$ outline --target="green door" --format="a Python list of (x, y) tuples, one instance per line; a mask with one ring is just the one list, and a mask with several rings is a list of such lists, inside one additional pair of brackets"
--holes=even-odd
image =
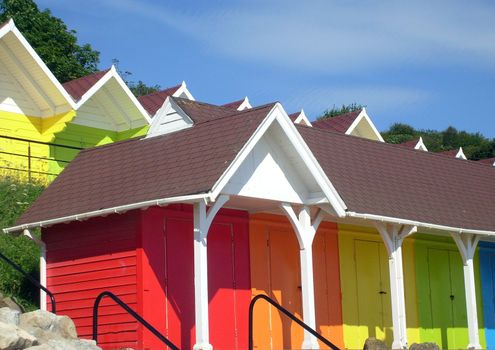
[(378, 242), (359, 240), (355, 240), (355, 253), (356, 271), (357, 291), (359, 338), (364, 339), (371, 337), (386, 340), (390, 343), (392, 339), (391, 320), (391, 312), (390, 287), (388, 269), (388, 257), (384, 246)]
[[(434, 341), (443, 349), (460, 349), (465, 348), (468, 342), (467, 326), (462, 261), (458, 252), (445, 249), (440, 249), (428, 248), (427, 256), (428, 266), (429, 297), (430, 303), (429, 318), (431, 322), (425, 327), (422, 337), (422, 341)], [(421, 313), (428, 312), (428, 310), (423, 309)]]

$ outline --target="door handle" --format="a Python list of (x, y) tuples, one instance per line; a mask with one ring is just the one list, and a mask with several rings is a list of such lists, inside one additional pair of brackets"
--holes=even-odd
[(379, 294), (383, 294), (381, 295), (386, 294), (388, 293), (385, 291), (380, 291)]
[(454, 295), (450, 295), (451, 302), (452, 301), (456, 298), (455, 297)]

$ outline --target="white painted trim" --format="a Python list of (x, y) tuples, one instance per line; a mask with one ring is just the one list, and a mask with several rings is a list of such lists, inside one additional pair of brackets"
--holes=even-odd
[(251, 109), (252, 107), (247, 96), (246, 96), (243, 101), (238, 107), (237, 109), (238, 111), (242, 111), (246, 109)]
[(75, 109), (75, 102), (62, 85), (56, 78), (50, 70), (42, 60), (15, 25), (14, 21), (11, 18), (8, 23), (0, 30), (0, 39), (1, 39), (10, 32), (13, 33), (16, 38), (23, 47), (38, 65), (50, 81), (61, 94), (71, 109)]
[[(110, 81), (113, 77), (119, 85), (127, 96), (135, 106), (146, 121), (143, 125), (150, 124), (151, 122), (151, 118), (142, 105), (132, 93), (128, 87), (122, 79), (118, 73), (114, 65), (113, 64), (109, 71), (102, 76), (79, 100), (76, 105), (76, 110), (82, 108), (82, 106), (94, 96), (99, 90), (103, 88), (106, 83)], [(111, 102), (119, 108), (121, 107), (116, 102), (113, 98)]]
[(475, 281), (474, 264), (473, 260), (478, 242), (479, 242), (479, 236), (474, 234), (470, 234), (450, 233), (455, 242), (460, 252), (463, 261), (464, 267), (463, 266), (465, 292), (469, 342), (466, 349), (482, 349), (479, 338), (476, 293)]
[(305, 125), (311, 127), (313, 126), (307, 117), (303, 109), (301, 109), (300, 113), (294, 121), (295, 124), (300, 124)]
[(419, 150), (425, 151), (428, 152), (428, 150), (421, 136), (420, 137), (416, 145), (415, 145), (414, 149)]
[(350, 135), (361, 121), (363, 119), (365, 119), (373, 131), (379, 141), (384, 142), (385, 142), (383, 138), (378, 130), (367, 113), (366, 109), (363, 107), (361, 111), (354, 121), (349, 127), (345, 133), (346, 135)]
[(402, 244), (404, 239), (417, 231), (417, 227), (413, 226), (393, 224), (387, 224), (380, 222), (375, 222), (375, 226), (385, 244), (389, 258), (389, 269), (390, 279), (393, 333), (393, 338), (392, 349), (408, 349), (406, 317), (405, 299), (402, 256)]
[(459, 149), (455, 156), (455, 158), (466, 160), (467, 160), (466, 154), (465, 156), (463, 149), (461, 148), (463, 147), (459, 147)]
[(194, 350), (211, 350), (212, 346), (209, 341), (209, 314), (208, 309), (209, 305), (208, 284), (208, 269), (207, 246), (207, 237), (209, 229), (216, 215), (223, 205), (229, 200), (229, 196), (224, 195), (220, 195), (215, 203), (207, 210), (205, 201), (201, 201), (194, 203), (194, 278), (195, 304), (195, 315), (196, 337), (195, 345), (193, 347)]
[(195, 101), (195, 99), (188, 89), (185, 81), (182, 81), (182, 82), (180, 86), (172, 96), (177, 97), (179, 97), (183, 94), (185, 94), (189, 100)]
[(478, 230), (474, 229), (460, 228), (442, 225), (428, 223), (412, 220), (391, 217), (373, 214), (368, 214), (358, 213), (349, 211), (345, 213), (347, 217), (356, 218), (367, 220), (405, 225), (415, 226), (430, 229), (448, 232), (467, 233), (489, 236), (495, 236), (495, 231)]
[[(174, 99), (167, 96), (162, 106), (157, 112), (151, 122), (150, 128), (149, 128), (147, 133), (146, 138), (149, 138), (166, 134), (189, 128), (194, 126), (194, 122), (182, 108), (176, 103)], [(161, 123), (162, 114), (165, 114), (165, 117), (168, 114), (169, 110), (173, 110), (178, 113), (183, 120), (188, 124), (181, 127), (169, 128), (164, 130), (160, 127)]]
[[(301, 279), (303, 315), (303, 319), (306, 324), (316, 331), (316, 314), (314, 290), (313, 256), (312, 251), (312, 244), (318, 228), (324, 217), (324, 212), (318, 208), (315, 216), (312, 220), (309, 206), (303, 206), (297, 217), (292, 206), (288, 203), (282, 203), (281, 207), (288, 218), (294, 230), (300, 245), (300, 267)], [(307, 331), (304, 331), (304, 338), (301, 347), (303, 349), (319, 349), (319, 345), (317, 339)]]
[(254, 132), (246, 143), (238, 153), (233, 161), (217, 181), (212, 188), (211, 195), (212, 200), (217, 197), (244, 161), (251, 151), (275, 120), (277, 120), (293, 146), (313, 176), (338, 217), (344, 217), (346, 208), (345, 204), (335, 188), (330, 181), (305, 142), (302, 137), (298, 132), (293, 123), (281, 105), (278, 102), (270, 111)]
[(102, 216), (117, 213), (123, 213), (130, 210), (145, 208), (152, 206), (162, 206), (174, 203), (193, 203), (202, 200), (206, 200), (210, 198), (209, 194), (203, 193), (205, 194), (198, 194), (183, 196), (165, 198), (146, 201), (98, 210), (71, 215), (63, 217), (24, 224), (3, 229), (3, 232), (7, 234), (37, 227), (45, 227), (60, 223), (65, 223), (73, 221), (82, 221), (94, 217)]
[[(23, 230), (23, 235), (27, 237), (34, 242), (40, 249), (40, 257), (39, 261), (40, 275), (39, 281), (42, 286), (47, 287), (47, 274), (46, 257), (47, 259), (46, 250), (46, 243), (36, 237), (27, 229)], [(40, 309), (47, 311), (47, 296), (46, 292), (40, 289)]]

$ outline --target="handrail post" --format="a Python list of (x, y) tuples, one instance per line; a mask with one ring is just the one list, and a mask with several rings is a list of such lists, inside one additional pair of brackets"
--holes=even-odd
[(24, 275), (29, 281), (39, 289), (43, 291), (47, 294), (49, 295), (51, 301), (52, 311), (53, 314), (56, 314), (56, 304), (55, 297), (51, 291), (44, 286), (37, 280), (34, 278), (29, 274), (22, 269), (19, 265), (15, 263), (7, 257), (2, 253), (0, 251), (0, 258), (2, 259), (13, 268), (17, 271)]
[(32, 143), (28, 142), (28, 180), (31, 184), (31, 144)]
[(133, 310), (119, 298), (114, 294), (108, 291), (104, 291), (98, 295), (93, 306), (93, 340), (97, 343), (98, 333), (98, 313), (99, 305), (101, 301), (104, 297), (109, 297), (135, 319), (144, 326), (160, 340), (172, 350), (181, 350), (176, 346), (137, 313)]
[(286, 309), (272, 299), (267, 296), (263, 294), (259, 294), (252, 299), (249, 308), (249, 346), (248, 350), (253, 350), (254, 345), (253, 334), (254, 307), (257, 301), (263, 299), (276, 308), (285, 315), (322, 342), (329, 347), (334, 350), (340, 350), (339, 348), (306, 324), (302, 321), (293, 315)]

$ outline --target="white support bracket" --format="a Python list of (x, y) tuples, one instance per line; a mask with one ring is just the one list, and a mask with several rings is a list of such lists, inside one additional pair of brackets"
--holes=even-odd
[[(316, 330), (315, 298), (314, 293), (313, 259), (312, 252), (312, 244), (318, 228), (325, 215), (324, 211), (318, 208), (315, 216), (311, 219), (310, 207), (304, 206), (297, 216), (291, 205), (287, 203), (283, 203), (281, 207), (285, 212), (296, 234), (299, 243), (300, 249), (301, 279), (303, 314), (303, 321), (312, 328)], [(319, 345), (316, 338), (308, 332), (304, 331), (304, 338), (301, 349), (319, 349)]]
[(195, 294), (195, 312), (196, 334), (196, 341), (193, 350), (212, 350), (213, 348), (209, 341), (209, 323), (208, 306), (209, 302), (208, 293), (207, 239), (208, 231), (216, 215), (223, 205), (229, 200), (229, 196), (225, 195), (220, 195), (212, 206), (207, 210), (205, 201), (194, 203), (194, 284)]
[[(27, 237), (37, 244), (40, 248), (40, 257), (39, 262), (40, 272), (39, 281), (42, 286), (47, 287), (47, 278), (46, 255), (46, 245), (43, 241), (36, 237), (27, 229), (23, 230), (23, 235)], [(40, 309), (47, 311), (47, 296), (45, 291), (40, 290)]]
[(477, 311), (474, 268), (473, 260), (478, 242), (479, 242), (479, 235), (468, 233), (460, 233), (452, 232), (451, 236), (454, 240), (460, 252), (463, 261), (464, 279), (466, 302), (468, 327), (469, 343), (467, 347), (469, 349), (481, 349), (479, 338)]
[(393, 330), (393, 338), (392, 349), (408, 349), (406, 322), (405, 299), (403, 272), (402, 251), (401, 249), (404, 239), (417, 231), (417, 227), (409, 225), (386, 224), (378, 221), (375, 225), (386, 246), (389, 258), (389, 267), (391, 295)]

